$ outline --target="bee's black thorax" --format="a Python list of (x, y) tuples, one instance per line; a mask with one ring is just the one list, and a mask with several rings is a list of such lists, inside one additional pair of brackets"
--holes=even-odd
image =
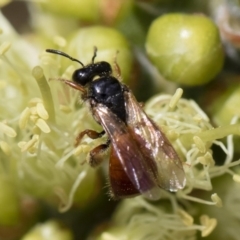
[(107, 107), (123, 121), (126, 122), (126, 112), (125, 108), (124, 91), (123, 87), (117, 79), (111, 76), (105, 76), (92, 81), (89, 85), (88, 90), (87, 99), (93, 99), (94, 101), (95, 102), (100, 103), (106, 106)]

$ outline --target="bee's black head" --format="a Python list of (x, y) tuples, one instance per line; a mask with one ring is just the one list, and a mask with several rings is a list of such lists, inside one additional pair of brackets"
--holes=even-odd
[(83, 86), (84, 86), (93, 80), (96, 76), (100, 76), (100, 77), (104, 76), (108, 76), (111, 75), (112, 71), (111, 65), (107, 62), (103, 61), (102, 62), (94, 63), (88, 65), (82, 68), (75, 70), (72, 76), (73, 81)]
[(68, 58), (73, 61), (75, 61), (81, 64), (82, 66), (83, 67), (76, 70), (75, 70), (72, 76), (72, 80), (76, 83), (82, 86), (84, 86), (94, 80), (95, 77), (98, 76), (100, 77), (107, 76), (111, 75), (112, 71), (111, 65), (107, 62), (103, 61), (102, 62), (94, 63), (94, 60), (96, 56), (97, 50), (96, 46), (94, 49), (94, 54), (92, 58), (92, 63), (85, 66), (84, 65), (82, 62), (77, 59), (73, 58), (67, 54), (63, 52), (58, 50), (48, 49), (45, 51), (47, 52), (64, 56), (64, 57)]

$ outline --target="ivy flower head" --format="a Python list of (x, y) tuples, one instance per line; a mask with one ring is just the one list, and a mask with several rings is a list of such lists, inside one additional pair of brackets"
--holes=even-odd
[[(78, 199), (78, 203), (84, 203), (89, 200), (89, 196), (94, 196), (98, 185), (96, 181), (98, 178), (98, 174), (86, 164), (82, 164), (81, 158), (73, 157), (77, 152), (73, 145), (76, 132), (90, 124), (89, 120), (82, 121), (85, 125), (79, 128), (77, 123), (85, 117), (89, 118), (89, 113), (79, 107), (77, 111), (72, 111), (78, 94), (72, 94), (66, 106), (67, 95), (64, 88), (56, 88), (55, 92), (51, 92), (48, 81), (44, 76), (41, 67), (35, 67), (38, 63), (38, 50), (27, 41), (21, 38), (11, 27), (4, 17), (1, 14), (1, 63), (2, 67), (1, 76), (1, 90), (2, 94), (1, 109), (1, 121), (0, 125), (1, 131), (1, 148), (2, 162), (1, 171), (7, 170), (7, 177), (15, 179), (14, 184), (20, 193), (24, 193), (39, 197), (49, 201), (56, 201), (56, 195), (60, 199), (62, 206), (70, 206), (79, 189), (83, 182), (87, 182), (87, 191), (84, 190), (85, 194), (81, 195), (82, 201)], [(87, 151), (82, 151), (83, 159)], [(90, 147), (85, 143), (86, 148)], [(66, 159), (70, 160), (65, 164)], [(8, 38), (8, 42), (4, 40)]]
[[(168, 137), (174, 144), (175, 148), (183, 161), (187, 180), (186, 186), (183, 190), (179, 190), (175, 195), (162, 191), (162, 200), (152, 205), (142, 197), (138, 197), (133, 199), (125, 200), (120, 204), (112, 219), (113, 226), (99, 234), (99, 239), (103, 240), (108, 239), (127, 239), (126, 236), (132, 239), (163, 239), (176, 238), (176, 236), (180, 239), (197, 239), (197, 231), (201, 232), (202, 237), (208, 236), (214, 229), (217, 225), (219, 219), (211, 217), (211, 212), (215, 212), (214, 209), (221, 209), (223, 205), (222, 198), (226, 198), (213, 182), (213, 178), (226, 174), (230, 174), (233, 178), (232, 183), (228, 182), (226, 188), (230, 188), (238, 182), (239, 176), (236, 170), (231, 169), (235, 166), (239, 165), (240, 161), (232, 162), (233, 144), (230, 134), (238, 134), (238, 126), (234, 125), (225, 126), (224, 128), (213, 128), (207, 116), (194, 101), (181, 98), (182, 93), (182, 89), (178, 89), (173, 96), (162, 94), (155, 96), (146, 103), (145, 110), (164, 131)], [(225, 163), (221, 166), (217, 166), (213, 158), (211, 147), (214, 144), (219, 145), (226, 154)], [(227, 146), (216, 139), (228, 136)], [(228, 197), (233, 200), (234, 196), (229, 194)], [(199, 191), (205, 192), (205, 194), (199, 195)], [(212, 192), (209, 197), (206, 191)], [(199, 217), (198, 221), (195, 223), (197, 216)]]
[[(58, 79), (71, 79), (71, 75), (76, 67), (72, 62), (66, 64), (60, 60), (58, 56), (51, 56), (43, 51), (40, 55), (38, 49), (27, 41), (21, 38), (1, 15), (1, 44), (0, 49), (2, 70), (0, 74), (0, 88), (2, 99), (0, 106), (1, 113), (0, 130), (1, 163), (0, 167), (1, 175), (11, 180), (12, 186), (21, 197), (27, 195), (39, 198), (52, 203), (60, 203), (60, 210), (65, 211), (75, 204), (84, 206), (96, 197), (102, 188), (102, 181), (97, 170), (90, 168), (86, 162), (90, 150), (107, 139), (92, 140), (86, 137), (78, 146), (74, 147), (75, 137), (82, 131), (86, 129), (94, 129), (99, 131), (101, 127), (94, 121), (89, 110), (79, 100), (79, 92), (69, 88)], [(196, 231), (200, 230), (203, 237), (209, 235), (216, 225), (217, 220), (206, 214), (199, 215), (199, 223), (195, 223), (192, 215), (196, 215), (195, 206), (200, 203), (213, 207), (222, 207), (221, 196), (213, 189), (212, 178), (228, 173), (233, 176), (234, 181), (239, 181), (239, 174), (232, 168), (240, 163), (237, 161), (233, 162), (233, 147), (231, 134), (239, 134), (239, 126), (233, 117), (234, 124), (217, 128), (212, 126), (207, 116), (194, 101), (181, 98), (182, 90), (178, 88), (174, 96), (160, 94), (149, 100), (144, 108), (147, 113), (166, 134), (174, 146), (183, 162), (187, 182), (185, 188), (174, 195), (163, 191), (161, 200), (157, 203), (149, 203), (143, 197), (139, 197), (122, 201), (114, 215), (112, 222), (113, 227), (99, 235), (99, 239), (106, 239), (110, 236), (120, 239), (125, 239), (123, 233), (133, 239), (145, 239), (149, 236), (153, 239), (161, 235), (161, 239), (175, 238), (179, 235), (183, 239), (196, 239)], [(226, 160), (222, 166), (216, 166), (211, 149), (212, 144), (218, 144), (226, 154)], [(76, 39), (70, 43), (61, 37), (54, 37), (54, 43), (58, 49), (69, 46), (70, 51), (75, 46), (79, 35), (76, 33)], [(200, 191), (213, 191), (207, 199), (200, 197), (195, 192)], [(226, 146), (216, 139), (228, 136)], [(131, 54), (123, 47), (127, 60)], [(122, 39), (120, 43), (126, 43)], [(131, 71), (129, 66), (127, 72)]]

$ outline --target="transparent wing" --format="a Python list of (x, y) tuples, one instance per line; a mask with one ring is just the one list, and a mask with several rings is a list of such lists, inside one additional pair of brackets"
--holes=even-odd
[(146, 114), (142, 109), (131, 92), (125, 92), (125, 96), (127, 116), (127, 124), (133, 133), (138, 143), (145, 147), (145, 155), (149, 154), (155, 162), (157, 167), (157, 174), (154, 176), (157, 180), (157, 184), (162, 188), (173, 192), (183, 188), (186, 182), (185, 175), (182, 165), (182, 163), (177, 154), (175, 150), (169, 141), (164, 134), (157, 126)]
[(160, 195), (160, 190), (156, 183), (155, 176), (156, 167), (154, 162), (147, 162), (140, 150), (141, 147), (136, 142), (131, 135), (128, 128), (125, 123), (118, 118), (115, 114), (111, 112), (108, 108), (101, 104), (97, 104), (93, 109), (93, 113), (97, 120), (101, 124), (108, 135), (110, 139), (113, 148), (117, 157), (121, 163), (125, 172), (137, 190), (148, 198), (151, 199), (159, 199)]

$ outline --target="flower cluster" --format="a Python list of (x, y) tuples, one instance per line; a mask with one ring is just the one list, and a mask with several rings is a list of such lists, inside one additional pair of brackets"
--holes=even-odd
[[(29, 5), (34, 30), (32, 35), (23, 36), (17, 33), (1, 12), (0, 15), (0, 90), (1, 96), (0, 113), (0, 238), (30, 240), (40, 236), (44, 240), (44, 232), (63, 240), (75, 239), (72, 235), (102, 240), (117, 239), (123, 240), (132, 239), (198, 239), (199, 231), (202, 236), (217, 239), (238, 239), (237, 231), (240, 214), (238, 193), (240, 180), (239, 160), (234, 161), (235, 156), (233, 135), (240, 135), (239, 115), (231, 113), (231, 122), (216, 127), (195, 100), (191, 100), (182, 97), (183, 89), (162, 79), (166, 90), (175, 89), (173, 94), (158, 93), (146, 102), (144, 110), (166, 135), (176, 150), (183, 164), (186, 180), (186, 186), (174, 194), (163, 190), (160, 201), (149, 201), (140, 196), (115, 202), (116, 208), (108, 213), (109, 198), (106, 192), (107, 180), (108, 152), (103, 153), (103, 164), (95, 169), (88, 165), (89, 153), (93, 148), (106, 141), (106, 136), (100, 139), (93, 140), (86, 136), (82, 140), (79, 145), (75, 147), (75, 140), (79, 133), (87, 128), (101, 131), (101, 126), (95, 122), (87, 105), (82, 102), (79, 92), (65, 85), (63, 79), (70, 80), (74, 69), (80, 68), (79, 64), (57, 55), (51, 55), (44, 50), (50, 48), (61, 50), (78, 59), (86, 65), (92, 61), (93, 47), (97, 45), (98, 51), (95, 61), (104, 60), (112, 64), (114, 75), (138, 91), (137, 81), (147, 74), (154, 78), (156, 70), (143, 54), (143, 30), (136, 23), (136, 17), (133, 13), (133, 1), (124, 4), (124, 0), (114, 4), (109, 1), (102, 1), (90, 11), (78, 15), (71, 3), (64, 9), (64, 1), (55, 8), (56, 2), (52, 1)], [(213, 47), (217, 44), (217, 53), (209, 49), (205, 49), (195, 59), (204, 66), (206, 55), (214, 53), (208, 60), (220, 57), (219, 63), (212, 63), (215, 70), (210, 74), (211, 69), (187, 69), (187, 78), (189, 85), (199, 85), (211, 80), (221, 67), (223, 59), (222, 48), (216, 26), (204, 18), (208, 25), (215, 30), (214, 35), (216, 42), (212, 41)], [(162, 75), (166, 77), (170, 74), (172, 82), (182, 69), (178, 67), (184, 65), (185, 59), (170, 53), (173, 67), (163, 70)], [(94, 223), (89, 228), (88, 218), (97, 215), (106, 214), (97, 223), (100, 230), (93, 231)], [(60, 19), (56, 14), (67, 16), (73, 11), (74, 18), (81, 18), (80, 28), (76, 19)], [(225, 158), (223, 162), (218, 161), (213, 148), (214, 144)], [(188, 17), (179, 15), (172, 15), (170, 23), (180, 17), (185, 22)], [(88, 26), (85, 21), (101, 22), (102, 26)], [(153, 55), (158, 51), (154, 46), (156, 38), (148, 40), (153, 43), (151, 51)], [(149, 9), (145, 3), (139, 1), (138, 5), (143, 10)], [(63, 229), (59, 222), (70, 223), (67, 229)], [(160, 51), (161, 61), (165, 62), (165, 54)], [(130, 40), (133, 45), (137, 61), (130, 47)], [(196, 19), (204, 31), (201, 17)], [(198, 81), (194, 82), (193, 75), (199, 73)], [(226, 221), (231, 221), (230, 227), (225, 229)], [(39, 224), (44, 213), (46, 222)], [(121, 79), (119, 75), (120, 71), (116, 65), (116, 60), (121, 69)], [(105, 11), (111, 5), (114, 12)], [(101, 226), (107, 217), (109, 224)], [(82, 10), (86, 6), (80, 0)], [(174, 65), (177, 57), (179, 66)], [(138, 38), (132, 38), (133, 32)], [(142, 69), (138, 64), (144, 63)], [(113, 25), (119, 30), (109, 27)], [(139, 95), (145, 95), (140, 90)]]

